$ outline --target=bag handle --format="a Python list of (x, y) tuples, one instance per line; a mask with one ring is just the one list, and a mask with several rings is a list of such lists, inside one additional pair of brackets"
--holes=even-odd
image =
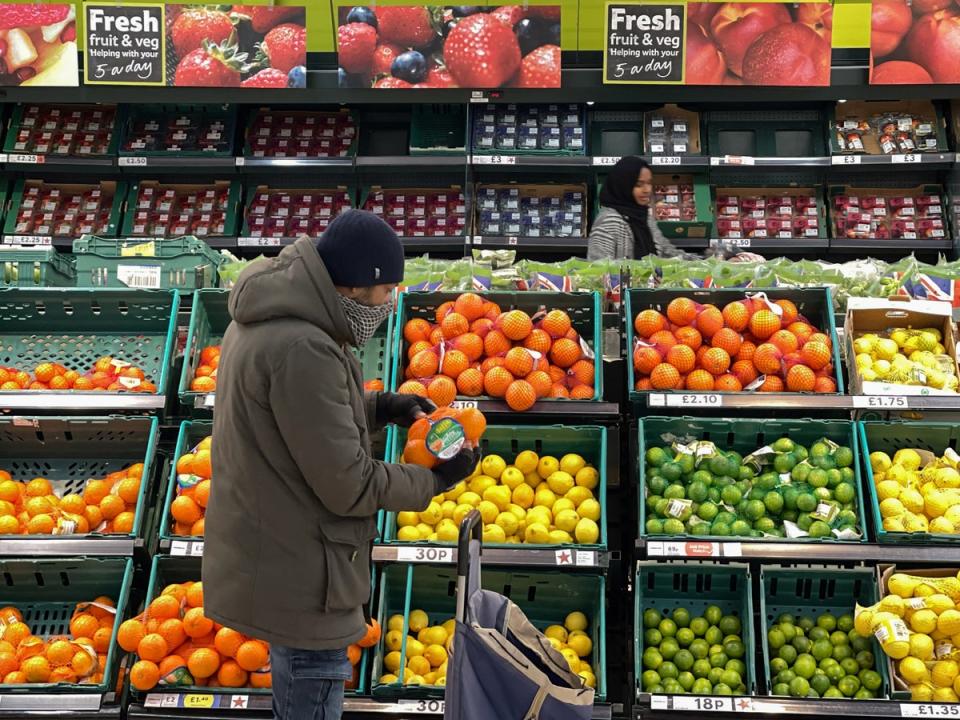
[(480, 566), (482, 550), (482, 516), (478, 510), (472, 509), (462, 521), (459, 532), (457, 559), (457, 593), (456, 620), (462, 623), (466, 621), (466, 611), (468, 600), (480, 587)]

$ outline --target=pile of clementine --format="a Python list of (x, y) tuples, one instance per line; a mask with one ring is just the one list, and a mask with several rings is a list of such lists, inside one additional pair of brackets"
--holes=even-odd
[(112, 642), (116, 609), (112, 599), (102, 596), (88, 603), (81, 603), (76, 606), (69, 626), (70, 634), (54, 636), (43, 639), (35, 635), (17, 606), (0, 607), (0, 679), (4, 685), (35, 683), (87, 683), (98, 684), (102, 682), (108, 653)]
[(585, 355), (582, 342), (567, 313), (556, 309), (532, 317), (522, 310), (502, 311), (498, 305), (474, 293), (464, 293), (454, 301), (445, 302), (436, 309), (433, 323), (424, 318), (409, 319), (402, 328), (406, 346), (405, 379), (398, 392), (426, 396), (439, 406), (449, 405), (457, 396), (477, 397), (483, 395), (504, 399), (510, 408), (516, 411), (528, 410), (541, 398), (593, 399), (594, 393), (594, 362)]
[(172, 533), (178, 536), (204, 536), (205, 511), (209, 498), (212, 475), (212, 436), (207, 436), (201, 440), (196, 447), (179, 457), (176, 465), (177, 479), (176, 496), (171, 503)]
[(211, 345), (203, 348), (199, 358), (199, 363), (194, 371), (194, 375), (189, 389), (194, 392), (205, 393), (215, 393), (217, 373), (220, 359), (221, 349), (219, 345)]
[(665, 315), (654, 309), (643, 310), (633, 319), (637, 336), (633, 350), (633, 365), (638, 377), (635, 384), (636, 390), (740, 391), (745, 389), (766, 392), (836, 392), (831, 339), (802, 317), (793, 301), (783, 299), (771, 302), (763, 298), (746, 298), (729, 303), (721, 309), (711, 304), (701, 305), (686, 297), (677, 297), (668, 304)]
[(152, 393), (157, 393), (157, 386), (148, 379), (142, 369), (121, 359), (110, 356), (104, 356), (97, 359), (89, 369), (85, 371), (69, 368), (62, 364), (50, 361), (40, 363), (30, 372), (13, 367), (0, 367), (0, 391), (41, 390), (105, 391), (116, 392), (122, 391)]
[(139, 690), (149, 690), (159, 684), (176, 686), (239, 687), (270, 688), (269, 644), (220, 625), (205, 616), (203, 608), (203, 588), (201, 582), (186, 582), (169, 585), (149, 603), (144, 613), (121, 624), (116, 641), (124, 651), (137, 653), (139, 659), (130, 669), (130, 685)]
[(427, 447), (427, 435), (432, 425), (442, 418), (450, 417), (457, 421), (463, 428), (466, 440), (476, 445), (482, 436), (487, 426), (487, 421), (482, 412), (475, 408), (457, 409), (442, 406), (425, 418), (422, 418), (414, 422), (409, 428), (402, 456), (402, 462), (432, 468), (442, 461)]
[(87, 479), (82, 493), (55, 494), (51, 480), (39, 476), (27, 482), (14, 481), (8, 471), (0, 470), (0, 535), (18, 535), (85, 534), (93, 532), (105, 534), (127, 534), (133, 532), (137, 502), (140, 491), (144, 464), (138, 463), (99, 479)]

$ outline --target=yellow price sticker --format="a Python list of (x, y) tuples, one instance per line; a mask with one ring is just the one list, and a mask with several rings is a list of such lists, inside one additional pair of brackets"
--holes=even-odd
[(156, 252), (155, 247), (155, 242), (151, 240), (151, 241), (140, 243), (133, 245), (127, 245), (121, 248), (121, 257), (154, 257)]
[(201, 708), (208, 709), (213, 707), (214, 703), (214, 696), (211, 694), (185, 694), (183, 700), (183, 708)]

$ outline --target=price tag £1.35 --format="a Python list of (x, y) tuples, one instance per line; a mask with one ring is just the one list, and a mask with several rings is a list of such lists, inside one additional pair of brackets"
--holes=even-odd
[(960, 705), (956, 704), (909, 703), (900, 703), (900, 713), (902, 717), (919, 717), (923, 718), (948, 717), (960, 717)]

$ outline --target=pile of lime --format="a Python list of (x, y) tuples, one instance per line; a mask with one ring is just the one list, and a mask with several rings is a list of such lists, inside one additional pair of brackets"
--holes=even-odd
[(702, 616), (694, 616), (687, 608), (678, 608), (666, 615), (653, 608), (646, 608), (643, 613), (643, 642), (641, 682), (644, 692), (674, 694), (689, 693), (701, 695), (737, 695), (747, 693), (747, 649), (743, 643), (740, 617), (724, 613), (719, 607), (712, 605), (705, 609)]
[(858, 539), (854, 459), (852, 449), (823, 438), (807, 447), (785, 437), (746, 456), (734, 451), (725, 451), (706, 441), (650, 447), (645, 454), (646, 533), (652, 535), (734, 536), (759, 538), (794, 537)]
[(837, 617), (826, 611), (814, 619), (806, 616), (798, 618), (786, 613), (779, 616), (767, 632), (772, 694), (782, 696), (824, 698), (849, 698), (862, 699), (875, 698), (882, 684), (881, 676), (875, 669), (875, 657), (871, 650), (871, 641), (858, 633), (854, 627), (854, 617), (848, 613)]

